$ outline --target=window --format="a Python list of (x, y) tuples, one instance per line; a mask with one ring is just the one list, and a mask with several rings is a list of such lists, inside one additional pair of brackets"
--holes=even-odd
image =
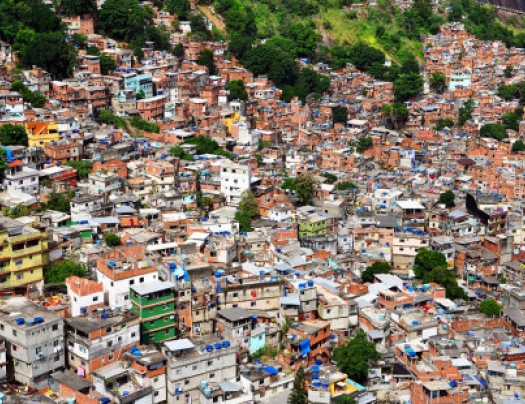
[(17, 331), (16, 330), (12, 330), (12, 332), (13, 336), (17, 336)]
[(238, 293), (233, 293), (233, 297), (235, 298), (238, 297)]
[(107, 326), (106, 328), (106, 332), (108, 333), (112, 331), (112, 327), (111, 326)]
[(212, 366), (213, 364), (213, 360), (209, 360), (207, 363), (208, 366)]
[(111, 347), (113, 345), (113, 341), (110, 340), (106, 342), (106, 346), (109, 347)]
[(197, 370), (198, 366), (196, 365), (192, 365), (192, 370)]
[(139, 280), (140, 283), (144, 283), (144, 277), (140, 277)]
[(56, 355), (54, 358), (54, 362), (58, 362), (60, 358), (59, 355)]
[(210, 377), (209, 375), (210, 379), (213, 379), (215, 375), (214, 373), (210, 373)]
[(186, 385), (188, 385), (190, 382), (187, 378), (184, 383)]
[(23, 273), (19, 273), (18, 275), (17, 273), (17, 280), (22, 280), (24, 278), (24, 274)]
[(216, 250), (212, 250), (211, 252), (210, 250), (210, 256), (213, 257), (217, 257), (217, 252)]
[(133, 333), (132, 331), (131, 336), (133, 339), (136, 335), (136, 333), (134, 332)]
[(12, 347), (13, 351), (17, 351), (18, 347), (16, 345), (12, 345)]
[(109, 354), (108, 356), (108, 360), (113, 360), (114, 358), (114, 354)]
[(129, 281), (129, 285), (133, 285), (135, 282), (133, 279)]
[(165, 335), (170, 335), (170, 331), (171, 333), (170, 329), (166, 329), (165, 331)]
[(256, 306), (256, 301), (252, 301), (254, 302), (251, 302), (251, 306), (253, 307)]

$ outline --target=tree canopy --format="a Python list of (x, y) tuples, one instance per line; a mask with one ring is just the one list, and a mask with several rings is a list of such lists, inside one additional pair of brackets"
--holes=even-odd
[(295, 377), (293, 386), (288, 397), (288, 404), (309, 404), (308, 398), (308, 394), (307, 383), (303, 367), (301, 366), (297, 371)]
[(413, 269), (417, 277), (421, 279), (423, 283), (429, 283), (434, 282), (439, 284), (444, 287), (448, 298), (453, 299), (461, 298), (466, 300), (467, 296), (463, 289), (459, 286), (454, 272), (448, 269), (445, 255), (438, 251), (431, 251), (425, 248), (421, 248), (415, 258), (415, 261)]
[(480, 129), (480, 136), (486, 138), (492, 138), (497, 140), (501, 140), (507, 137), (506, 129), (505, 128), (502, 124), (498, 123), (494, 123), (490, 124), (487, 124), (483, 125)]
[(108, 233), (104, 235), (104, 239), (107, 246), (111, 247), (115, 247), (120, 245), (121, 244), (121, 240), (119, 236), (113, 233)]
[(386, 262), (376, 261), (371, 265), (366, 268), (361, 275), (363, 282), (373, 282), (376, 274), (387, 274), (391, 273), (391, 265)]
[(294, 182), (293, 188), (297, 196), (301, 202), (305, 205), (309, 203), (315, 190), (316, 190), (319, 183), (312, 173), (308, 173), (306, 174), (302, 174), (295, 177)]
[(99, 25), (109, 37), (119, 40), (123, 40), (128, 42), (139, 37), (144, 34), (146, 26), (151, 23), (153, 16), (153, 12), (149, 6), (141, 6), (138, 0), (106, 0), (99, 13)]
[(516, 141), (515, 141), (512, 146), (512, 152), (515, 153), (525, 151), (525, 143), (520, 139)]
[(65, 279), (71, 276), (87, 277), (89, 273), (87, 269), (84, 264), (75, 261), (71, 259), (69, 260), (64, 260), (52, 262), (49, 269), (44, 270), (44, 279), (46, 284), (61, 284), (65, 282)]
[(244, 83), (243, 80), (230, 80), (226, 85), (226, 89), (229, 91), (228, 98), (230, 101), (235, 99), (238, 100), (243, 101), (248, 99), (248, 94), (244, 87)]
[(439, 199), (438, 198), (438, 203), (445, 204), (447, 208), (450, 208), (455, 207), (455, 195), (453, 191), (449, 190), (446, 191), (442, 193), (441, 192)]
[(20, 125), (5, 124), (0, 127), (0, 143), (5, 146), (12, 145), (28, 146), (28, 138), (26, 130), (24, 126)]
[(190, 14), (191, 10), (191, 6), (189, 0), (166, 0), (166, 8), (169, 12), (173, 14), (177, 14), (179, 21), (183, 21), (187, 20)]
[(345, 123), (348, 119), (348, 108), (344, 106), (337, 106), (332, 109), (333, 117), (333, 123)]
[(97, 11), (97, 6), (95, 0), (60, 0), (58, 8), (63, 13), (68, 16), (74, 16), (84, 14), (88, 14), (93, 13)]
[(338, 368), (347, 374), (349, 378), (361, 384), (366, 383), (368, 376), (368, 361), (377, 361), (381, 358), (381, 354), (376, 349), (376, 345), (368, 340), (367, 335), (360, 330), (354, 338), (347, 340), (343, 346), (339, 347), (334, 350), (332, 359), (337, 363)]
[(503, 308), (494, 298), (490, 298), (483, 300), (480, 304), (480, 311), (488, 316), (495, 316), (500, 314)]
[(445, 90), (446, 86), (446, 81), (447, 79), (444, 73), (440, 71), (436, 71), (430, 76), (429, 81), (432, 88), (435, 92), (440, 93), (441, 93)]
[(75, 169), (80, 180), (82, 180), (87, 179), (89, 175), (92, 171), (92, 164), (90, 161), (84, 160), (76, 161), (78, 160), (70, 160), (65, 163), (65, 165), (71, 167)]
[(239, 221), (240, 227), (240, 231), (246, 232), (251, 230), (251, 219), (259, 214), (257, 200), (253, 194), (250, 190), (247, 190), (242, 193), (240, 203), (239, 201), (238, 209), (235, 214), (235, 218)]
[(208, 69), (209, 74), (211, 75), (215, 74), (216, 69), (215, 67), (213, 51), (211, 49), (205, 48), (207, 49), (203, 49), (201, 53), (197, 62), (199, 65), (206, 66)]

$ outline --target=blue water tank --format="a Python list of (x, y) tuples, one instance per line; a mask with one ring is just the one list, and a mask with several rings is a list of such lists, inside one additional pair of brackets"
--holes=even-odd
[(230, 342), (228, 341), (222, 341), (222, 347), (225, 348), (231, 347), (230, 346)]
[(222, 344), (220, 343), (215, 343), (214, 346), (215, 350), (220, 350), (222, 348)]
[(312, 370), (314, 373), (318, 373), (319, 371), (319, 365), (314, 365), (312, 366)]
[(208, 352), (212, 352), (213, 350), (213, 345), (206, 345), (206, 351)]
[(25, 323), (25, 319), (23, 318), (17, 318), (16, 321), (17, 325), (23, 325)]

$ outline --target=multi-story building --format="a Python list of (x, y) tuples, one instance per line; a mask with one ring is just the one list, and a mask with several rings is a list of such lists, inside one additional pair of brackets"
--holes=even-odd
[(66, 319), (68, 360), (68, 367), (76, 373), (91, 380), (92, 373), (107, 365), (122, 359), (125, 352), (129, 351), (132, 347), (140, 342), (139, 319), (136, 314), (129, 312), (105, 311), (101, 309), (92, 313)]
[(136, 371), (135, 376), (138, 382), (144, 385), (151, 385), (153, 388), (153, 402), (154, 404), (166, 402), (167, 397), (166, 384), (166, 358), (158, 349), (151, 345), (138, 347), (132, 348), (131, 352), (126, 354), (126, 355), (131, 362), (131, 368)]
[(159, 259), (157, 255), (148, 251), (144, 245), (134, 244), (135, 245), (120, 246), (111, 251), (101, 255), (97, 260), (97, 265), (96, 272), (98, 281), (102, 282), (104, 289), (106, 300), (110, 307), (128, 309), (132, 307), (130, 296), (130, 286), (151, 282), (158, 279), (157, 267), (159, 263)]
[(402, 270), (406, 270), (410, 268), (420, 248), (429, 248), (429, 235), (419, 230), (410, 231), (406, 231), (394, 233), (393, 242), (393, 248), (392, 252), (393, 256), (393, 266), (397, 269)]
[(34, 121), (32, 122), (27, 122), (25, 126), (28, 136), (28, 143), (29, 147), (36, 147), (34, 146), (42, 147), (47, 143), (59, 140), (59, 128), (57, 123), (51, 122)]
[(23, 297), (17, 296), (6, 298), (0, 313), (0, 338), (5, 339), (7, 351), (7, 359), (12, 364), (8, 374), (8, 378), (17, 382), (37, 389), (41, 389), (47, 386), (50, 376), (53, 372), (64, 368), (64, 326), (62, 318), (55, 313), (44, 308)]
[(143, 343), (156, 343), (176, 338), (175, 299), (174, 286), (171, 282), (165, 281), (161, 281), (157, 279), (149, 282), (130, 286), (131, 290), (131, 295), (132, 311), (140, 317), (141, 327), (141, 339)]
[(104, 306), (104, 294), (102, 284), (88, 279), (87, 279), (74, 276), (66, 278), (67, 294), (71, 298), (70, 311), (71, 316), (74, 317), (84, 314), (89, 311), (95, 310)]
[(193, 342), (188, 339), (183, 339), (165, 342), (163, 349), (164, 353), (168, 359), (167, 366), (167, 404), (187, 403), (200, 404), (200, 389), (201, 381), (218, 382), (234, 379), (237, 375), (237, 361), (238, 347), (230, 345), (230, 341), (217, 341), (214, 337)]
[(27, 294), (30, 296), (37, 296), (42, 293), (43, 283), (43, 267), (48, 264), (48, 242), (47, 235), (16, 220), (4, 217), (0, 218), (0, 237), (3, 241), (0, 248), (0, 289), (11, 289), (21, 294)]
[(221, 184), (221, 192), (224, 196), (227, 204), (237, 205), (240, 200), (243, 192), (251, 188), (251, 167), (248, 165), (243, 165), (232, 162), (228, 160), (224, 160), (221, 165), (221, 172), (220, 176)]
[(17, 165), (12, 167), (8, 167), (5, 171), (4, 185), (9, 193), (23, 193), (33, 195), (37, 193), (39, 189), (39, 174), (38, 170), (20, 165)]

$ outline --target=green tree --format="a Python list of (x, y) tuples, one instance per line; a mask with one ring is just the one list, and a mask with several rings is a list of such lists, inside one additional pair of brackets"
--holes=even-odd
[(290, 177), (289, 177), (285, 179), (281, 185), (281, 189), (292, 190), (292, 192), (295, 188), (295, 179)]
[(444, 73), (440, 71), (436, 71), (430, 76), (429, 81), (432, 88), (435, 92), (440, 94), (441, 93), (445, 90), (446, 86), (446, 81), (447, 79)]
[(229, 91), (228, 98), (229, 101), (236, 99), (242, 101), (247, 100), (248, 98), (248, 94), (245, 89), (243, 80), (230, 80), (226, 85), (226, 89)]
[(189, 0), (166, 0), (166, 8), (169, 12), (173, 14), (177, 14), (179, 21), (183, 21), (187, 20), (190, 14), (191, 10), (191, 6)]
[(512, 66), (506, 66), (504, 72), (504, 76), (507, 78), (511, 78), (514, 74), (514, 70)]
[(184, 48), (182, 43), (179, 43), (175, 45), (172, 51), (173, 55), (179, 58), (181, 58), (184, 54)]
[(332, 109), (332, 113), (333, 123), (346, 123), (348, 119), (348, 111), (347, 107), (343, 106), (337, 106)]
[(340, 181), (342, 182), (338, 182), (336, 185), (337, 190), (343, 191), (353, 189), (358, 189), (358, 185), (350, 181)]
[(9, 217), (13, 219), (17, 219), (17, 218), (30, 215), (33, 210), (32, 206), (27, 206), (19, 204), (11, 207), (7, 207), (2, 211), (3, 215)]
[(27, 88), (27, 86), (20, 81), (16, 80), (11, 85), (11, 90), (19, 92), (22, 96), (25, 102), (29, 103), (35, 108), (42, 108), (46, 104), (48, 100), (39, 92), (33, 92)]
[(418, 252), (415, 259), (413, 268), (416, 276), (420, 278), (433, 269), (437, 267), (447, 267), (447, 264), (445, 255), (438, 251), (432, 251), (425, 248), (421, 248)]
[(391, 265), (385, 262), (375, 261), (372, 265), (368, 266), (362, 274), (362, 278), (363, 282), (373, 282), (376, 274), (391, 274)]
[(347, 340), (343, 346), (335, 349), (332, 358), (336, 363), (339, 369), (348, 375), (349, 378), (363, 385), (367, 381), (368, 373), (368, 365), (369, 361), (377, 361), (381, 358), (381, 354), (376, 349), (376, 345), (368, 340), (367, 336), (364, 332), (360, 331), (354, 338)]
[(439, 131), (444, 129), (446, 127), (450, 128), (454, 126), (454, 121), (450, 118), (439, 118), (437, 122), (436, 123), (435, 129)]
[(495, 124), (487, 124), (483, 125), (480, 129), (480, 136), (484, 138), (492, 138), (497, 140), (501, 140), (507, 137), (506, 129), (503, 125), (498, 123), (493, 123)]
[(158, 125), (154, 123), (150, 122), (147, 121), (136, 116), (135, 116), (131, 118), (130, 123), (132, 126), (138, 129), (153, 133), (159, 133), (160, 129)]
[(87, 35), (83, 34), (75, 33), (72, 36), (72, 43), (75, 45), (79, 45), (77, 46), (81, 49), (83, 49), (86, 47), (88, 38)]
[(111, 247), (115, 247), (121, 245), (121, 240), (119, 236), (113, 233), (107, 233), (106, 235), (105, 233), (104, 239), (106, 243), (107, 246)]
[(72, 73), (72, 66), (76, 59), (76, 53), (72, 44), (66, 42), (63, 32), (50, 32), (46, 33), (38, 33), (34, 35), (34, 38), (28, 47), (20, 52), (21, 65), (28, 67), (36, 65), (46, 70), (59, 78), (69, 77)]
[(298, 75), (298, 67), (296, 62), (292, 56), (274, 45), (260, 44), (247, 51), (243, 59), (244, 66), (256, 76), (265, 74), (279, 87), (286, 85), (294, 85)]
[(92, 164), (90, 161), (84, 160), (76, 161), (78, 160), (71, 160), (67, 161), (66, 164), (64, 164), (75, 169), (79, 178), (79, 179), (83, 180), (87, 179), (89, 175), (92, 171)]
[(397, 102), (404, 102), (421, 93), (423, 89), (423, 85), (424, 81), (420, 73), (410, 73), (406, 74), (400, 74), (398, 78), (394, 82), (395, 98)]
[(288, 404), (309, 404), (308, 397), (307, 383), (304, 372), (304, 367), (300, 366), (296, 373), (294, 383), (291, 391), (288, 398)]
[(358, 139), (357, 150), (360, 153), (362, 153), (367, 150), (373, 146), (373, 139), (370, 137), (362, 137)]
[(505, 128), (510, 129), (517, 131), (519, 131), (519, 123), (522, 119), (523, 117), (524, 111), (522, 107), (518, 107), (515, 111), (511, 112), (507, 112), (502, 116), (502, 120), (505, 127)]
[(519, 139), (513, 143), (512, 148), (512, 152), (515, 153), (525, 151), (525, 143), (520, 139)]
[(48, 202), (42, 204), (43, 210), (48, 210), (46, 209), (64, 212), (69, 212), (70, 208), (70, 200), (71, 198), (64, 194), (52, 192), (49, 196)]
[(472, 99), (468, 99), (463, 106), (459, 108), (458, 126), (462, 127), (466, 121), (467, 121), (472, 118), (472, 114), (474, 106), (474, 102)]
[(67, 260), (64, 260), (52, 262), (48, 270), (44, 270), (44, 279), (46, 284), (63, 284), (66, 278), (73, 276), (83, 277), (87, 277), (89, 273), (85, 265), (82, 263), (77, 262), (71, 259)]
[(439, 199), (438, 198), (438, 203), (443, 204), (445, 204), (447, 208), (451, 208), (455, 207), (455, 195), (453, 191), (449, 190), (445, 191), (446, 192), (441, 193)]
[(175, 146), (175, 147), (170, 148), (169, 153), (173, 156), (177, 157), (182, 158), (186, 152), (183, 148), (179, 146)]
[(305, 205), (309, 203), (314, 192), (318, 188), (319, 183), (315, 177), (310, 173), (305, 174), (298, 175), (294, 180), (294, 190), (301, 203)]
[(515, 95), (516, 90), (516, 86), (512, 85), (507, 85), (503, 84), (498, 87), (497, 94), (500, 98), (502, 98), (506, 100), (511, 100)]
[(27, 133), (25, 127), (20, 125), (5, 124), (0, 127), (0, 143), (5, 146), (14, 145), (27, 146), (28, 142)]
[(146, 98), (146, 96), (145, 92), (141, 89), (136, 93), (136, 100), (139, 101), (137, 100), (142, 100)]
[(118, 40), (130, 41), (139, 37), (144, 34), (146, 26), (151, 23), (153, 16), (153, 12), (149, 6), (141, 6), (138, 0), (106, 0), (99, 13), (99, 27), (109, 36)]
[(209, 74), (211, 75), (215, 74), (216, 68), (215, 69), (214, 55), (212, 50), (207, 48), (201, 51), (199, 58), (197, 62), (199, 65), (206, 66), (208, 69)]
[(294, 45), (293, 49), (296, 55), (300, 57), (310, 57), (316, 50), (318, 41), (320, 37), (316, 32), (314, 24), (297, 22), (290, 25), (284, 32), (284, 37), (293, 41)]
[(429, 283), (434, 282), (440, 284), (444, 289), (445, 287), (447, 297), (451, 299), (465, 299), (466, 301), (467, 296), (463, 289), (459, 286), (454, 272), (449, 270), (447, 267), (446, 257), (440, 251), (431, 251), (425, 248), (421, 248), (415, 258), (414, 271), (417, 277), (421, 279), (423, 283)]
[(259, 214), (257, 200), (253, 194), (250, 190), (247, 190), (242, 193), (241, 197), (235, 217), (240, 223), (241, 231), (246, 232), (251, 230), (251, 219)]
[(63, 13), (68, 16), (75, 16), (83, 14), (88, 14), (93, 13), (97, 11), (97, 6), (95, 0), (59, 0), (59, 10)]
[(207, 28), (206, 23), (203, 16), (197, 14), (195, 15), (194, 15), (189, 18), (192, 35), (192, 37), (199, 37), (203, 39), (209, 39), (210, 37), (210, 33)]
[(334, 175), (330, 173), (326, 172), (325, 173), (321, 175), (326, 178), (325, 182), (328, 184), (333, 184), (338, 180), (337, 176)]
[(483, 300), (480, 304), (480, 311), (486, 315), (492, 317), (492, 316), (496, 316), (500, 314), (503, 308), (494, 298), (490, 298)]

